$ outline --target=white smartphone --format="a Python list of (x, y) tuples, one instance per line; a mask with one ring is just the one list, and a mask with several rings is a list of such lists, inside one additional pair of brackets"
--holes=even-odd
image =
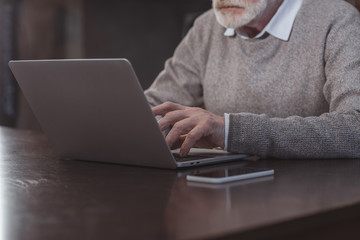
[(190, 174), (186, 176), (188, 181), (193, 181), (209, 183), (224, 183), (234, 181), (260, 177), (272, 175), (274, 174), (274, 170), (272, 169), (257, 168), (245, 167), (240, 167), (236, 168), (229, 168), (217, 170), (214, 170), (207, 172), (195, 174)]

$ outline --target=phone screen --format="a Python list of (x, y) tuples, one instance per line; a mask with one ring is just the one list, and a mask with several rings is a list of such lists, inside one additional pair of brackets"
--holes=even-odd
[(246, 174), (251, 173), (266, 171), (270, 170), (271, 169), (257, 168), (242, 167), (240, 168), (234, 168), (217, 170), (209, 172), (201, 173), (197, 174), (193, 174), (194, 176), (198, 176), (212, 178), (221, 178), (233, 176)]
[(252, 178), (267, 176), (275, 174), (273, 169), (258, 168), (244, 167), (238, 167), (236, 168), (231, 168), (215, 170), (207, 172), (201, 173), (191, 174), (187, 175), (187, 180), (192, 181), (196, 181), (212, 183), (221, 183), (238, 180), (242, 180)]

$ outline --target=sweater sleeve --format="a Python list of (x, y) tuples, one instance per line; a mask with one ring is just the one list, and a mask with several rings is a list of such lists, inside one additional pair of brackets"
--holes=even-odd
[(263, 158), (269, 157), (284, 158), (360, 158), (360, 15), (355, 9), (347, 10), (346, 15), (339, 17), (331, 23), (326, 40), (324, 59), (324, 65), (326, 76), (326, 82), (323, 88), (324, 95), (329, 104), (329, 112), (319, 116), (307, 117), (292, 116), (287, 118), (271, 118), (266, 115), (260, 115), (244, 113), (231, 114), (228, 139), (228, 151), (235, 152), (244, 152), (257, 155)]
[(176, 49), (173, 57), (166, 61), (164, 70), (160, 73), (151, 86), (145, 92), (148, 102), (153, 106), (160, 104), (167, 101), (171, 101), (177, 103), (188, 106), (194, 106), (198, 107), (203, 105), (203, 92), (201, 80), (202, 78), (202, 70), (205, 64), (203, 51), (204, 45), (202, 30), (203, 23), (199, 23), (204, 17), (205, 14), (195, 21), (194, 25)]

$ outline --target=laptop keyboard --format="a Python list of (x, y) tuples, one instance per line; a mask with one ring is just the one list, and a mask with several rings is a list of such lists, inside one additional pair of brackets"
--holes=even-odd
[(179, 162), (184, 162), (188, 161), (204, 159), (209, 158), (211, 158), (215, 156), (203, 155), (199, 155), (193, 156), (189, 155), (184, 157), (180, 157), (180, 155), (176, 153), (173, 153), (173, 155), (176, 161)]

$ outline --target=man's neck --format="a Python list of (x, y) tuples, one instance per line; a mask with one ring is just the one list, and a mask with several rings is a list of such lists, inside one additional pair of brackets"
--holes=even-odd
[(251, 38), (253, 38), (259, 34), (265, 27), (276, 13), (283, 1), (284, 0), (276, 0), (274, 3), (267, 8), (266, 9), (263, 14), (262, 14), (257, 18), (253, 20), (248, 24), (240, 28), (239, 27), (239, 31), (245, 33)]

